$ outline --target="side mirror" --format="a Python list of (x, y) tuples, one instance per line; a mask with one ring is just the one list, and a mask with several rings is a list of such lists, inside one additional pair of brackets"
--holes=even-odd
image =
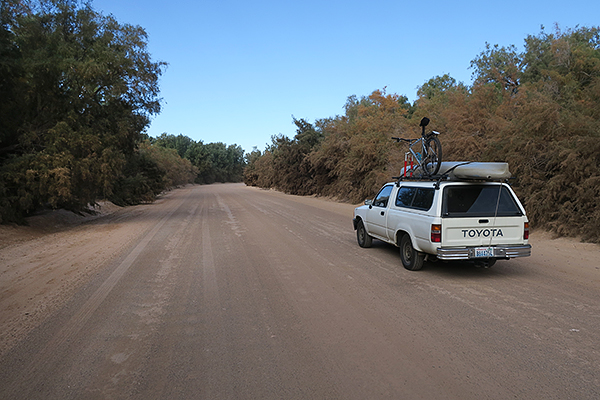
[(373, 200), (371, 199), (366, 199), (364, 203), (364, 204), (368, 206), (372, 206), (373, 202)]

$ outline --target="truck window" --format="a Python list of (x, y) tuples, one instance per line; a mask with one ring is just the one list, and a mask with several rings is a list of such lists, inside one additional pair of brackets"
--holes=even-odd
[(373, 206), (382, 207), (387, 207), (388, 202), (393, 186), (389, 185), (388, 186), (384, 186), (380, 191), (375, 198), (373, 202)]
[(421, 210), (429, 210), (432, 206), (434, 195), (434, 188), (430, 188), (401, 187), (398, 192), (398, 195), (396, 199), (396, 206), (400, 207), (415, 208)]
[(493, 217), (494, 215), (503, 216), (518, 216), (523, 215), (513, 197), (506, 187), (500, 187), (496, 185), (469, 185), (467, 186), (446, 186), (444, 189), (442, 212), (444, 217)]
[(401, 187), (398, 192), (398, 195), (396, 201), (396, 206), (401, 207), (410, 207), (412, 203), (416, 190), (416, 188), (408, 187)]
[(422, 210), (429, 210), (432, 205), (435, 192), (434, 188), (428, 189), (430, 188), (418, 188), (413, 201), (412, 207)]

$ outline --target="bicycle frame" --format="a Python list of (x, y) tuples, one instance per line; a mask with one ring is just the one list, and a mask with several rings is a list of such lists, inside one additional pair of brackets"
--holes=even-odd
[[(408, 170), (407, 167), (410, 162), (410, 176), (412, 177), (414, 169), (414, 160), (416, 160), (419, 166), (423, 168), (422, 164), (422, 160), (426, 159), (427, 151), (424, 145), (424, 141), (423, 137), (418, 139), (408, 140), (409, 146), (409, 152), (405, 152), (405, 156), (404, 175), (406, 178)], [(413, 150), (413, 146), (420, 142), (422, 146), (421, 153), (418, 153)], [(422, 155), (425, 154), (425, 157)]]
[[(437, 138), (438, 132), (433, 131), (428, 134), (425, 133), (425, 127), (429, 122), (429, 118), (424, 118), (421, 122), (422, 134), (420, 138), (416, 139), (406, 139), (394, 137), (391, 138), (399, 142), (407, 142), (409, 145), (409, 151), (405, 153), (404, 177), (406, 177), (409, 170), (408, 168), (410, 162), (410, 176), (412, 177), (415, 169), (414, 162), (416, 160), (422, 174), (432, 176), (438, 172), (441, 161), (441, 146)], [(419, 141), (421, 144), (421, 152), (416, 152), (413, 148)], [(428, 148), (433, 144), (434, 144), (434, 148)]]

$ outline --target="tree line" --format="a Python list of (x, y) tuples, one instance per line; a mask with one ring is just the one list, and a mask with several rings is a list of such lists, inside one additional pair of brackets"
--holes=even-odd
[(165, 62), (153, 61), (147, 49), (147, 35), (142, 27), (119, 23), (111, 16), (105, 16), (95, 11), (89, 2), (73, 0), (1, 0), (0, 7), (0, 222), (23, 222), (24, 217), (43, 207), (63, 208), (75, 211), (85, 210), (99, 199), (108, 199), (122, 205), (150, 201), (167, 188), (195, 181), (205, 183), (223, 180), (241, 180), (243, 153), (240, 147), (190, 142), (183, 154), (171, 144), (172, 138), (166, 134), (157, 139), (150, 139), (145, 133), (151, 118), (161, 110), (158, 81), (166, 66)]
[(241, 182), (243, 179), (243, 171), (245, 164), (244, 151), (238, 144), (228, 145), (220, 142), (204, 144), (202, 141), (197, 142), (188, 137), (181, 134), (176, 136), (165, 133), (156, 138), (149, 138), (149, 144), (174, 150), (181, 158), (190, 162), (194, 169), (194, 182), (201, 184), (209, 184), (217, 182)]
[(291, 194), (329, 196), (356, 203), (374, 195), (381, 185), (399, 173), (406, 149), (390, 140), (390, 136), (419, 137), (419, 120), (426, 115), (432, 120), (430, 128), (440, 132), (445, 160), (508, 161), (514, 177), (511, 183), (523, 201), (533, 226), (549, 229), (561, 235), (578, 235), (588, 241), (600, 242), (600, 55), (600, 29), (583, 27), (563, 30), (556, 27), (551, 33), (542, 28), (539, 34), (526, 36), (523, 52), (515, 46), (486, 45), (486, 49), (471, 61), (473, 84), (467, 85), (447, 75), (433, 77), (418, 89), (416, 100), (412, 105), (405, 96), (386, 93), (385, 88), (362, 97), (350, 96), (345, 105), (345, 114), (309, 122), (303, 119), (292, 119), (297, 128), (295, 137), (274, 136), (270, 145), (262, 152), (256, 149), (247, 156), (248, 163), (243, 180), (249, 185), (278, 189)]

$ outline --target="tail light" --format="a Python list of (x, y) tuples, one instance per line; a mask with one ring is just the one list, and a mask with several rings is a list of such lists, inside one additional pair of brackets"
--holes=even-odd
[(523, 235), (524, 240), (528, 240), (529, 238), (529, 224), (530, 223), (526, 222), (524, 224), (524, 237)]
[(431, 242), (436, 243), (440, 243), (441, 241), (441, 225), (437, 224), (432, 224), (431, 227)]

